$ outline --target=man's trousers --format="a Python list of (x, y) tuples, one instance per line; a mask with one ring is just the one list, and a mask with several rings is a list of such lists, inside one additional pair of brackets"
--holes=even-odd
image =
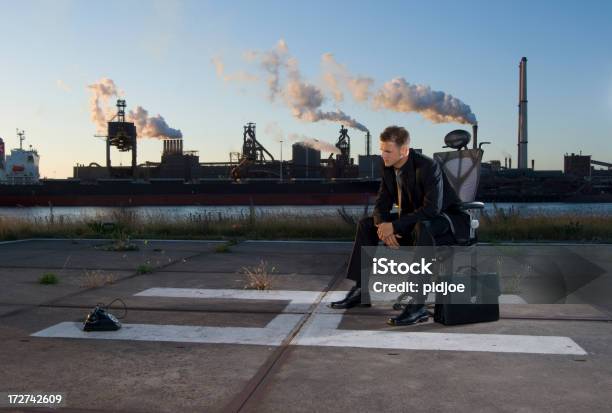
[[(424, 222), (419, 222), (412, 226), (412, 230), (407, 233), (402, 234), (398, 241), (401, 246), (427, 246), (438, 245), (450, 245), (454, 243), (454, 238), (448, 221), (444, 216), (440, 215)], [(377, 228), (372, 217), (367, 217), (360, 220), (358, 224), (354, 243), (347, 270), (347, 278), (355, 281), (359, 286), (361, 283), (361, 247), (370, 246), (376, 246), (380, 241), (377, 234)], [(392, 220), (397, 219), (397, 215), (392, 213)]]

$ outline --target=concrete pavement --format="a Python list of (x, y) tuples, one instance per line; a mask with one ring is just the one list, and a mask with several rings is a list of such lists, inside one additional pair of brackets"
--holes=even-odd
[[(280, 242), (244, 242), (231, 247), (231, 253), (215, 253), (216, 242), (139, 241), (139, 251), (115, 252), (102, 249), (103, 241), (79, 240), (35, 240), (0, 244), (0, 366), (0, 393), (61, 392), (66, 396), (65, 411), (175, 412), (254, 411), (508, 411), (606, 411), (612, 402), (611, 314), (604, 308), (584, 304), (546, 305), (502, 305), (502, 318), (499, 322), (449, 327), (430, 322), (415, 326), (391, 328), (383, 320), (395, 313), (390, 307), (356, 308), (342, 313), (326, 307), (351, 285), (342, 279), (351, 245), (347, 243)], [(129, 309), (122, 329), (116, 332), (83, 333), (79, 327), (88, 311), (98, 302), (107, 303), (119, 296)], [(273, 292), (245, 291), (246, 278), (241, 269), (256, 266), (263, 260), (275, 268)], [(43, 273), (55, 273), (60, 283), (41, 286), (37, 280)], [(154, 272), (140, 275), (138, 267), (146, 264)], [(122, 308), (114, 304), (111, 313), (121, 316)], [(26, 411), (30, 408), (4, 407), (8, 410)], [(92, 273), (100, 283), (92, 287)]]

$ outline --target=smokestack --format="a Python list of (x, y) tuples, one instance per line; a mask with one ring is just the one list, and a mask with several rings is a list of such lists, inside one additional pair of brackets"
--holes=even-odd
[(512, 158), (509, 158), (509, 162), (508, 165), (509, 169), (512, 169)]
[(367, 131), (366, 136), (366, 155), (369, 156), (370, 156), (370, 144), (371, 136), (369, 131)]
[(132, 151), (131, 149), (132, 157), (132, 177), (136, 179), (137, 173), (137, 138), (135, 135), (131, 137), (132, 139)]
[(106, 166), (109, 171), (109, 177), (110, 175), (111, 162), (110, 153), (110, 140), (107, 136), (106, 143)]
[(478, 125), (476, 122), (472, 127), (473, 131), (473, 149), (478, 149), (477, 139)]
[(527, 136), (527, 73), (526, 71), (527, 57), (522, 57), (519, 67), (519, 110), (518, 133), (518, 169), (526, 169), (528, 161), (527, 148), (528, 139)]
[(504, 159), (504, 168), (507, 169), (508, 169), (508, 159), (506, 156)]
[(535, 170), (535, 165), (534, 167), (535, 163), (535, 161), (533, 158), (531, 161), (531, 169), (534, 170)]
[(0, 138), (0, 169), (4, 169), (5, 157), (5, 146), (4, 142), (2, 138)]

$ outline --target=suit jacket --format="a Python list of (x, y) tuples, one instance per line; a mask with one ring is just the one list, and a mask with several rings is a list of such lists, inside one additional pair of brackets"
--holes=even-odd
[(467, 214), (460, 212), (459, 207), (461, 201), (437, 162), (426, 156), (410, 149), (408, 160), (400, 169), (400, 180), (402, 196), (402, 203), (401, 216), (393, 222), (390, 212), (394, 203), (397, 203), (398, 195), (395, 172), (393, 167), (383, 167), (383, 175), (374, 209), (373, 216), (375, 224), (383, 222), (392, 222), (395, 233), (401, 234), (411, 232), (414, 224), (418, 222), (430, 219), (444, 212), (450, 217), (452, 222), (462, 228), (464, 227)]

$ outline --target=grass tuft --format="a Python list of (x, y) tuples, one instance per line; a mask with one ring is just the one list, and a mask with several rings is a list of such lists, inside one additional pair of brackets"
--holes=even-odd
[(267, 261), (261, 260), (257, 266), (251, 267), (242, 267), (242, 273), (247, 277), (247, 283), (244, 287), (245, 289), (266, 290), (270, 290), (275, 282), (275, 277), (271, 274), (275, 272), (275, 267), (268, 268)]
[(116, 280), (115, 275), (110, 273), (105, 273), (101, 270), (92, 270), (90, 271), (86, 270), (81, 284), (81, 288), (94, 288), (103, 286), (109, 284), (114, 284)]
[(39, 279), (39, 283), (45, 285), (51, 285), (59, 283), (59, 280), (57, 276), (53, 273), (44, 273)]

